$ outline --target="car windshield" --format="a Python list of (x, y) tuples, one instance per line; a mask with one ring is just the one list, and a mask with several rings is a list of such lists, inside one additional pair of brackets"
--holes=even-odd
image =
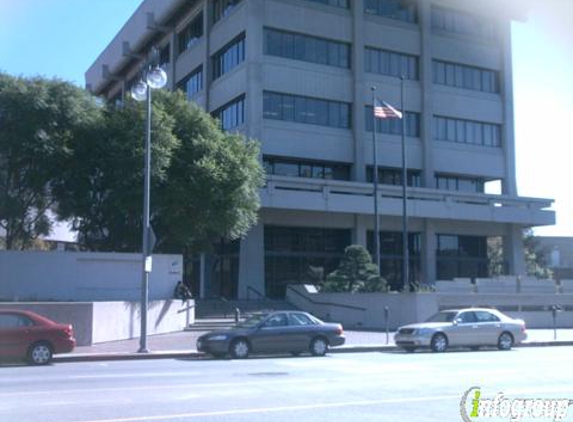
[(447, 311), (445, 312), (439, 312), (435, 314), (426, 320), (426, 322), (452, 322), (457, 314), (457, 312), (451, 311)]
[(262, 314), (256, 314), (258, 315), (254, 315), (246, 320), (236, 324), (236, 328), (253, 328), (260, 324), (267, 316), (268, 315)]

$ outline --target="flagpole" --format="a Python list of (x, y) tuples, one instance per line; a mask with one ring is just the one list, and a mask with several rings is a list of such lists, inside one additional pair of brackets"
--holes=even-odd
[(404, 86), (405, 78), (402, 74), (401, 79), (401, 99), (402, 117), (401, 121), (402, 125), (402, 134), (401, 138), (402, 154), (402, 203), (402, 234), (403, 252), (402, 250), (403, 258), (402, 273), (403, 279), (403, 291), (409, 291), (409, 256), (408, 233), (407, 197), (407, 169), (406, 156), (405, 133), (405, 129), (406, 113), (404, 105)]
[(376, 134), (375, 99), (375, 95), (376, 87), (372, 86), (371, 88), (372, 92), (372, 108), (373, 136), (373, 171), (374, 193), (373, 192), (374, 200), (374, 245), (375, 247), (374, 256), (375, 263), (380, 270), (380, 250), (379, 227), (378, 198), (378, 173), (377, 150)]

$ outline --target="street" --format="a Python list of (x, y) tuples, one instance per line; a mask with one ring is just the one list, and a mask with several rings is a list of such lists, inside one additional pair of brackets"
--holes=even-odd
[[(463, 393), (473, 386), (479, 386), (484, 396), (492, 397), (502, 391), (506, 397), (549, 398), (573, 398), (573, 364), (570, 357), (573, 352), (573, 347), (517, 348), (509, 352), (487, 351), (454, 351), (443, 354), (421, 353), (407, 354), (402, 352), (333, 354), (323, 358), (298, 357), (255, 357), (244, 361), (197, 359), (61, 363), (46, 367), (0, 366), (0, 422), (72, 422), (223, 421), (400, 421), (461, 421), (460, 404)], [(565, 420), (573, 420), (573, 408), (569, 408), (569, 413)]]

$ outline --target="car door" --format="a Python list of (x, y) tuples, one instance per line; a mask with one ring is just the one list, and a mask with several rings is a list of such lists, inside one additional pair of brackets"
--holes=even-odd
[(450, 345), (458, 346), (473, 345), (477, 344), (477, 333), (478, 327), (476, 317), (474, 311), (465, 311), (458, 314), (455, 319), (455, 325), (453, 326), (448, 334)]
[(27, 317), (21, 316), (15, 313), (4, 313), (0, 315), (0, 356), (13, 358), (20, 357), (25, 357), (28, 348), (31, 341), (31, 333), (30, 328), (31, 322)]
[(286, 350), (286, 339), (285, 333), (288, 323), (286, 313), (279, 313), (277, 314), (271, 314), (252, 335), (250, 339), (254, 352), (259, 352), (266, 353), (284, 351)]
[(288, 328), (288, 340), (289, 351), (303, 351), (308, 350), (311, 340), (315, 334), (316, 324), (313, 320), (303, 313), (297, 312), (291, 312), (288, 316), (289, 327)]
[(477, 321), (480, 344), (485, 345), (496, 345), (498, 341), (499, 334), (501, 333), (501, 321), (497, 316), (490, 312), (481, 310), (483, 311), (475, 311)]

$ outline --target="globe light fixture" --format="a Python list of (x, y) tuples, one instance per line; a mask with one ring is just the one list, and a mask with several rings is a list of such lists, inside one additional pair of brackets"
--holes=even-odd
[(147, 89), (148, 87), (146, 83), (142, 80), (141, 80), (131, 88), (131, 97), (135, 100), (139, 102), (145, 101), (147, 97)]
[(165, 71), (158, 66), (156, 66), (148, 72), (146, 77), (147, 83), (151, 89), (158, 89), (162, 88), (166, 85), (167, 81), (167, 75)]

